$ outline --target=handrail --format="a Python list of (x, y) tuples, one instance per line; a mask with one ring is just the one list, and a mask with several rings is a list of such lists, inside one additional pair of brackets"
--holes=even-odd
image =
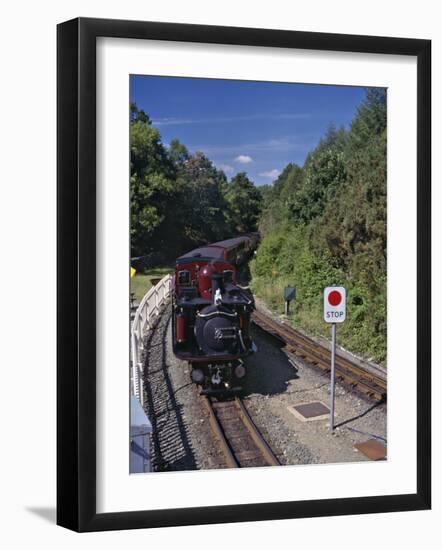
[(131, 368), (132, 372), (131, 381), (131, 393), (137, 397), (142, 405), (144, 405), (144, 394), (142, 386), (142, 381), (143, 365), (141, 359), (141, 355), (144, 349), (144, 339), (147, 331), (152, 328), (153, 320), (158, 316), (161, 307), (169, 297), (171, 288), (172, 275), (166, 275), (161, 281), (147, 292), (141, 301), (136, 311), (131, 330)]

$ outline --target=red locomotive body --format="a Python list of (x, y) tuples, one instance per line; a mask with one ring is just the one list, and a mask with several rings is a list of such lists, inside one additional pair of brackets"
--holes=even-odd
[(250, 234), (205, 246), (194, 250), (176, 259), (176, 269), (173, 281), (173, 349), (176, 356), (189, 362), (192, 367), (191, 377), (194, 382), (201, 385), (204, 393), (222, 392), (240, 389), (247, 370), (242, 360), (255, 350), (250, 334), (250, 317), (255, 305), (252, 294), (237, 284), (237, 267), (246, 261), (256, 247), (258, 240), (256, 234)]

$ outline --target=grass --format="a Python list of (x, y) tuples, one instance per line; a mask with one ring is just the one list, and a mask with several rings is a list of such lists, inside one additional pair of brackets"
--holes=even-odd
[[(369, 323), (360, 325), (354, 318), (353, 306), (348, 300), (347, 305), (347, 321), (338, 326), (338, 344), (355, 353), (386, 367), (386, 337), (383, 333), (375, 334)], [(322, 293), (315, 300), (302, 296), (302, 288), (297, 287), (297, 297), (290, 305), (290, 312), (287, 320), (294, 328), (301, 328), (311, 335), (324, 337), (330, 340), (330, 326), (323, 319)], [(275, 313), (280, 315), (284, 314), (284, 304), (283, 295), (284, 287), (293, 284), (293, 280), (283, 277), (266, 278), (260, 277), (254, 277), (251, 282), (253, 293), (258, 297)]]
[(169, 266), (159, 266), (146, 271), (143, 273), (136, 273), (134, 277), (131, 278), (130, 283), (131, 287), (131, 291), (135, 296), (135, 300), (139, 303), (143, 297), (148, 291), (152, 286), (151, 279), (156, 278), (162, 278), (166, 275), (173, 272), (173, 268)]
[[(297, 288), (297, 295), (294, 301), (290, 302), (290, 312), (287, 318), (290, 324), (296, 328), (301, 328), (312, 335), (329, 337), (328, 326), (324, 323), (320, 307), (313, 307), (306, 308), (302, 306), (302, 296), (299, 296), (299, 288)], [(254, 294), (264, 301), (265, 304), (275, 313), (279, 315), (284, 315), (284, 288), (287, 286), (293, 286), (293, 281), (282, 277), (278, 277), (271, 279), (265, 279), (257, 277), (252, 280), (251, 286)]]

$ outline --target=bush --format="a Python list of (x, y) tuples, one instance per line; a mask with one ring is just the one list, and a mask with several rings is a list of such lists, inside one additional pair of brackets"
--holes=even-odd
[(311, 252), (308, 227), (301, 226), (270, 234), (264, 238), (251, 265), (252, 282), (251, 286), (254, 293), (272, 309), (281, 315), (284, 311), (283, 295), (285, 286), (295, 286), (297, 291), (296, 299), (290, 306), (290, 322), (297, 327), (301, 327), (312, 334), (329, 338), (330, 334), (329, 327), (323, 320), (323, 289), (330, 285), (344, 286), (347, 291), (347, 321), (338, 328), (339, 344), (354, 352), (379, 362), (386, 361), (386, 318), (385, 295), (373, 296), (368, 288), (349, 279), (348, 275), (333, 266), (331, 259), (324, 252), (323, 256)]

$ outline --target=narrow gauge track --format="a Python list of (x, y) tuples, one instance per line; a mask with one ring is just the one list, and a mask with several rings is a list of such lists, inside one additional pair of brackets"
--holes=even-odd
[[(252, 321), (262, 329), (276, 336), (285, 343), (285, 349), (290, 353), (321, 369), (326, 372), (330, 372), (330, 350), (289, 326), (273, 319), (261, 311), (254, 310)], [(380, 371), (376, 373), (375, 369), (366, 369), (352, 362), (348, 359), (336, 353), (336, 378), (340, 381), (376, 401), (384, 401), (387, 397), (387, 383), (385, 374)]]
[(241, 399), (237, 397), (228, 401), (216, 401), (202, 394), (201, 398), (209, 415), (209, 423), (214, 434), (219, 441), (228, 467), (233, 468), (270, 466), (280, 465), (280, 463), (257, 429)]

